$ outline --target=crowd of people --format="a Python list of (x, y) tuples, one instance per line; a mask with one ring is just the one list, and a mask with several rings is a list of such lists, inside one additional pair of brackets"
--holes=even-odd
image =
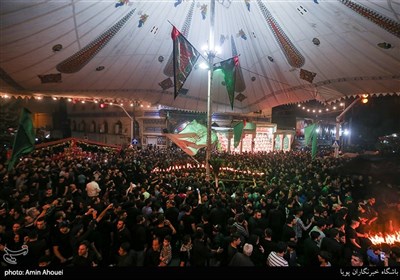
[(204, 168), (204, 153), (195, 158), (189, 157), (177, 148), (160, 149), (154, 148), (136, 149), (132, 147), (120, 150), (98, 148), (94, 150), (72, 147), (61, 150), (41, 149), (23, 158), (12, 170), (8, 172), (4, 160), (0, 166), (0, 258), (2, 266), (10, 266), (2, 255), (28, 247), (27, 255), (16, 257), (19, 266), (58, 267), (74, 267), (115, 266), (119, 267), (192, 266), (256, 266), (260, 267), (293, 266), (315, 267), (322, 266), (400, 266), (400, 243), (373, 245), (369, 238), (372, 233), (383, 231), (390, 233), (399, 227), (400, 198), (395, 185), (387, 195), (374, 196), (371, 191), (379, 184), (371, 177), (343, 174), (338, 171), (349, 159), (320, 156), (313, 161), (309, 152), (299, 151), (243, 154), (213, 153), (214, 165), (209, 179)]

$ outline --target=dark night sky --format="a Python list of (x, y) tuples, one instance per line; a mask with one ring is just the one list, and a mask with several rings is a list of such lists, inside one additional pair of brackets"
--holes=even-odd
[[(358, 103), (351, 108), (344, 116), (344, 121), (346, 126), (350, 126), (351, 130), (351, 142), (354, 144), (361, 144), (372, 145), (376, 143), (378, 137), (394, 133), (395, 132), (400, 132), (400, 96), (387, 96), (385, 97), (370, 97), (367, 104)], [(296, 122), (296, 117), (303, 118), (324, 119), (334, 124), (336, 116), (340, 114), (340, 111), (338, 112), (316, 116), (315, 114), (308, 113), (297, 107), (297, 103), (293, 105), (285, 105), (273, 108), (272, 118), (272, 122), (278, 124), (278, 129), (294, 129)], [(325, 108), (321, 103), (313, 101), (302, 104), (308, 108)], [(353, 101), (352, 99), (344, 100), (347, 106)]]
[(351, 121), (352, 137), (352, 142), (361, 144), (365, 141), (369, 142), (374, 141), (380, 136), (391, 134), (395, 132), (400, 132), (400, 97), (396, 96), (388, 97), (377, 97), (369, 98), (369, 102), (366, 104), (358, 104), (351, 109), (345, 116), (345, 121)]

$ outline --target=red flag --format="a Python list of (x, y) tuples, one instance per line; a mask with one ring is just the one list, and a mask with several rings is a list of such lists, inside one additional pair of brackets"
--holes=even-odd
[(174, 79), (174, 99), (178, 96), (179, 92), (190, 73), (194, 66), (200, 54), (190, 43), (179, 31), (174, 25), (171, 35), (173, 42), (173, 57)]

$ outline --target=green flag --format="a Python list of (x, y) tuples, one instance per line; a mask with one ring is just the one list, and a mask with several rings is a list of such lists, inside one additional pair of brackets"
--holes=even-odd
[(311, 156), (312, 154), (312, 159), (314, 159), (317, 153), (317, 133), (316, 128), (317, 130), (317, 124), (313, 123), (315, 124), (309, 125), (304, 129), (305, 133), (305, 144), (308, 145), (311, 143), (312, 145)]
[(27, 154), (33, 151), (35, 142), (35, 136), (33, 124), (32, 119), (32, 113), (25, 108), (23, 108), (20, 119), (19, 124), (18, 130), (14, 140), (12, 155), (10, 160), (8, 164), (8, 170), (12, 169), (15, 163), (21, 155)]
[[(180, 133), (176, 134), (164, 134), (168, 138), (185, 152), (189, 155), (192, 156), (196, 155), (198, 151), (202, 148), (207, 146), (207, 129), (204, 125), (200, 124), (195, 120), (194, 120), (186, 126)], [(211, 143), (214, 144), (218, 139), (216, 134), (213, 130), (211, 133)]]
[(247, 130), (256, 130), (256, 124), (251, 122), (245, 122), (245, 124), (244, 129)]
[(238, 68), (239, 64), (239, 60), (238, 56), (235, 56), (231, 58), (220, 62), (221, 67), (219, 68), (223, 70), (225, 84), (226, 88), (227, 89), (231, 107), (233, 111), (234, 98), (236, 79), (236, 69)]
[(246, 121), (242, 121), (238, 123), (233, 127), (234, 137), (234, 147), (236, 148), (239, 144), (242, 137), (243, 130), (246, 125)]

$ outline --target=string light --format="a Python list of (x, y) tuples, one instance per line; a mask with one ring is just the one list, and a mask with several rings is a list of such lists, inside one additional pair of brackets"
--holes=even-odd
[[(47, 97), (55, 101), (60, 100), (66, 99), (68, 102), (72, 102), (73, 104), (80, 103), (84, 104), (88, 102), (97, 104), (102, 101), (98, 100), (100, 99), (82, 98), (61, 97), (51, 96), (34, 95), (24, 96), (19, 95), (17, 96), (5, 94), (1, 94), (0, 97), (5, 99), (12, 98), (25, 98), (37, 100), (42, 100)], [(143, 102), (139, 100), (115, 99), (116, 100), (105, 99), (102, 102), (106, 103), (111, 106), (116, 105), (124, 107), (126, 105), (132, 107), (151, 108), (151, 104), (147, 102)], [(343, 110), (345, 106), (344, 102), (339, 103), (339, 104), (332, 107), (321, 108), (312, 105), (308, 106), (303, 103), (298, 103), (297, 106), (298, 108), (310, 113), (330, 113), (337, 110)], [(369, 93), (360, 95), (362, 104), (368, 102)]]
[[(320, 113), (318, 114), (325, 113), (331, 113), (338, 112), (344, 110), (346, 105), (345, 102), (341, 102), (330, 106), (326, 105), (321, 105), (325, 107), (326, 108), (321, 108), (320, 109), (318, 105), (312, 105), (312, 104), (308, 106), (305, 104), (299, 103), (297, 104), (297, 108), (309, 113)], [(369, 99), (368, 100), (369, 94), (360, 94), (359, 97), (361, 98), (361, 102), (364, 104), (368, 103)]]
[(304, 104), (297, 104), (297, 107), (300, 109), (309, 113), (320, 113), (318, 114), (325, 113), (332, 113), (336, 111), (340, 111), (344, 109), (346, 103), (342, 102), (337, 105), (334, 105), (330, 107), (320, 108), (317, 106), (307, 106)]
[(364, 104), (368, 103), (368, 99), (369, 95), (367, 94), (363, 94), (362, 97), (361, 102)]
[(107, 99), (97, 99), (73, 97), (62, 97), (54, 96), (48, 95), (50, 96), (36, 95), (15, 95), (11, 94), (11, 95), (3, 93), (2, 95), (0, 92), (0, 98), (6, 99), (10, 99), (14, 98), (16, 99), (47, 100), (51, 100), (55, 101), (60, 100), (65, 100), (74, 104), (81, 103), (81, 104), (92, 103), (98, 104), (101, 103), (106, 103), (109, 105), (116, 105), (124, 107), (125, 105), (129, 104), (130, 107), (138, 107), (145, 108), (143, 107), (149, 108), (151, 107), (151, 103), (139, 100), (117, 99), (113, 100)]

